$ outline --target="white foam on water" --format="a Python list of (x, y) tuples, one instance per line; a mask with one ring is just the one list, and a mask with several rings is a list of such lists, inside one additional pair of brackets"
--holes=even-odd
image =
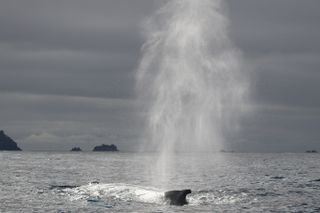
[(114, 184), (90, 184), (71, 189), (67, 189), (63, 190), (69, 194), (71, 200), (75, 200), (84, 199), (95, 202), (96, 201), (105, 201), (110, 200), (122, 202), (138, 202), (158, 204), (162, 204), (164, 201), (163, 194), (165, 193), (155, 188), (144, 187), (119, 183)]
[[(116, 203), (123, 203), (127, 202), (152, 204), (161, 205), (168, 205), (164, 198), (164, 191), (155, 188), (119, 183), (114, 183), (110, 184), (89, 184), (78, 187), (77, 188), (63, 189), (62, 192), (66, 193), (71, 201), (82, 200), (94, 203), (103, 203), (107, 204), (107, 207), (112, 206)], [(230, 192), (220, 191), (213, 191), (199, 192), (195, 191), (185, 197), (189, 204), (187, 205), (195, 206), (227, 204), (231, 204), (243, 201), (245, 199), (247, 199), (247, 195), (243, 193)]]
[(189, 205), (198, 206), (206, 205), (210, 205), (217, 204), (215, 205), (224, 204), (231, 204), (235, 203), (240, 202), (245, 199), (246, 199), (247, 196), (242, 194), (222, 194), (214, 192), (204, 192), (206, 193), (201, 192), (199, 193), (194, 193), (187, 197), (187, 199), (189, 203)]

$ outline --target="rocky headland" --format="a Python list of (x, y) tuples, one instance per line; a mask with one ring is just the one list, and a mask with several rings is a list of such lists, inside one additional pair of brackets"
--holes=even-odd
[(5, 134), (3, 130), (0, 130), (0, 150), (11, 151), (21, 151), (21, 149), (20, 149), (15, 141)]

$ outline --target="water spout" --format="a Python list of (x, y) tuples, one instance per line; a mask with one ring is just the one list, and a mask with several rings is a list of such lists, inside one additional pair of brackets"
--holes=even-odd
[(171, 161), (176, 152), (211, 152), (220, 150), (223, 146), (226, 126), (231, 129), (236, 127), (236, 121), (244, 101), (247, 89), (247, 79), (241, 63), (241, 54), (234, 46), (228, 35), (228, 21), (222, 0), (170, 0), (147, 21), (146, 28), (146, 35), (147, 39), (142, 49), (143, 55), (136, 75), (138, 96), (140, 101), (144, 103), (146, 114), (146, 129), (144, 136), (146, 143), (142, 146), (159, 152), (159, 159), (156, 167), (159, 174), (165, 177), (175, 163)]

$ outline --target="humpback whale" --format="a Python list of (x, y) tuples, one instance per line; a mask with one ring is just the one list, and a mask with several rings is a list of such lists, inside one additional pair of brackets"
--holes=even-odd
[(174, 205), (181, 206), (189, 203), (186, 200), (186, 198), (187, 194), (191, 193), (191, 191), (190, 189), (186, 189), (184, 190), (179, 190), (167, 191), (164, 196), (166, 201), (168, 201), (170, 205)]

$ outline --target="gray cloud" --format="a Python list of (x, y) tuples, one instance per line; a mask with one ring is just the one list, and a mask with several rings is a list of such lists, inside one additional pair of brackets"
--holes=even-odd
[[(89, 150), (97, 143), (116, 143), (124, 150), (133, 150), (139, 142), (139, 134), (142, 130), (140, 113), (134, 99), (134, 75), (140, 56), (140, 49), (144, 39), (141, 33), (143, 20), (151, 14), (159, 5), (159, 1), (141, 0), (119, 0), (115, 1), (95, 0), (59, 0), (55, 1), (33, 0), (2, 0), (0, 5), (0, 128), (5, 130), (14, 138), (18, 138), (20, 146), (27, 150), (43, 149), (56, 150), (66, 150), (78, 144)], [(320, 89), (320, 30), (318, 26), (320, 2), (312, 0), (270, 0), (266, 1), (246, 0), (227, 0), (230, 20), (230, 34), (235, 43), (243, 53), (246, 61), (252, 68), (252, 100), (249, 104), (253, 110), (242, 121), (242, 130), (238, 135), (230, 137), (229, 148), (253, 151), (295, 151), (320, 147), (319, 139), (320, 113), (320, 99), (318, 93)]]

